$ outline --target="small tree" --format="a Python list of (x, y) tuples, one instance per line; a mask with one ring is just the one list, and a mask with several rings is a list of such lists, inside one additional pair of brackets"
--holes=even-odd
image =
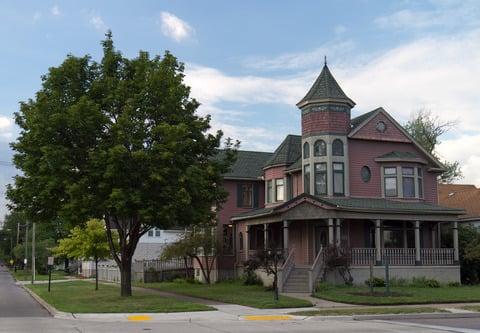
[(273, 275), (273, 285), (272, 285), (274, 293), (274, 297), (275, 301), (279, 301), (278, 279), (278, 275), (281, 264), (284, 259), (284, 255), (283, 251), (276, 248), (268, 249), (266, 251), (262, 251), (259, 255), (260, 263), (260, 267), (264, 269), (267, 275)]
[(77, 226), (71, 230), (70, 235), (66, 238), (60, 240), (58, 246), (52, 250), (58, 255), (64, 255), (67, 257), (81, 259), (93, 259), (95, 263), (95, 275), (96, 281), (95, 286), (95, 290), (98, 290), (98, 261), (100, 260), (107, 259), (110, 255), (110, 249), (105, 230), (105, 224), (103, 221), (96, 219), (90, 219), (84, 227)]
[(339, 247), (332, 245), (330, 245), (324, 248), (324, 268), (323, 275), (320, 279), (324, 280), (328, 272), (338, 271), (338, 272), (348, 286), (353, 284), (353, 278), (351, 274), (350, 267), (351, 259), (349, 253), (350, 253), (349, 249)]
[(205, 226), (197, 226), (194, 230), (188, 231), (177, 241), (167, 246), (162, 253), (162, 258), (167, 259), (182, 257), (188, 257), (197, 262), (200, 268), (205, 281), (209, 284), (211, 283), (211, 272), (216, 259), (220, 251), (220, 245), (215, 234), (215, 227), (211, 225)]

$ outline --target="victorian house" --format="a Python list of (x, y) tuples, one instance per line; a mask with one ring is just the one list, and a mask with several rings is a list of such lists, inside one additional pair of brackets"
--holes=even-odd
[[(444, 167), (417, 143), (394, 118), (381, 107), (354, 118), (350, 115), (355, 102), (345, 94), (326, 65), (305, 97), (296, 104), (301, 114), (301, 135), (288, 135), (273, 153), (246, 151), (239, 151), (236, 163), (224, 178), (224, 185), (230, 195), (218, 217), (220, 228), (223, 232), (224, 254), (217, 259), (217, 277), (241, 273), (244, 262), (266, 249), (281, 249), (285, 255), (279, 287), (284, 291), (309, 292), (318, 278), (322, 263), (322, 252), (329, 244), (344, 248), (349, 255), (354, 283), (361, 284), (369, 277), (371, 264), (376, 276), (384, 276), (384, 263), (389, 262), (391, 276), (402, 278), (432, 277), (444, 282), (460, 280), (457, 223), (457, 217), (464, 211), (438, 205), (437, 180)], [(440, 233), (441, 228), (453, 228), (453, 239), (443, 245)], [(338, 276), (332, 275), (329, 280), (338, 281)], [(454, 246), (449, 248), (443, 246), (448, 243)]]

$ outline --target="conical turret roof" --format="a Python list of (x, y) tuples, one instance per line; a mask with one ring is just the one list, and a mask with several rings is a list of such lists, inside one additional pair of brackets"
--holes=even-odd
[(303, 99), (299, 102), (297, 104), (298, 107), (302, 107), (308, 104), (318, 102), (329, 102), (329, 101), (345, 103), (353, 107), (355, 104), (343, 91), (333, 76), (328, 67), (326, 62), (320, 74), (308, 92)]

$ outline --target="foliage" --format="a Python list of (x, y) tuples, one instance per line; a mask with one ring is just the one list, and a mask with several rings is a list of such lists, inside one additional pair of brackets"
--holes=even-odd
[[(98, 261), (109, 258), (110, 256), (110, 249), (105, 230), (105, 225), (104, 221), (96, 219), (89, 219), (84, 227), (77, 226), (72, 229), (69, 236), (60, 240), (58, 246), (53, 249), (53, 252), (57, 255), (62, 255), (68, 258), (83, 259), (93, 259), (95, 263), (96, 279), (95, 289), (98, 290)], [(114, 238), (113, 242), (118, 244), (118, 239)]]
[(370, 287), (385, 287), (385, 280), (382, 278), (377, 277), (373, 277), (365, 281), (365, 284)]
[(250, 259), (245, 262), (244, 265), (245, 272), (244, 273), (244, 279), (243, 284), (246, 285), (263, 285), (262, 281), (261, 280), (257, 275), (255, 271), (260, 267), (260, 263), (256, 260)]
[[(457, 123), (453, 121), (444, 122), (440, 120), (438, 116), (434, 116), (429, 110), (421, 109), (404, 126), (407, 131), (426, 151), (430, 153), (438, 159), (439, 157), (436, 151), (442, 135), (450, 130)], [(463, 177), (461, 169), (458, 161), (448, 162), (450, 161), (442, 161), (445, 171), (440, 177), (440, 180), (444, 183), (450, 183)]]
[(320, 279), (324, 280), (326, 275), (328, 272), (337, 271), (344, 280), (345, 284), (349, 285), (353, 285), (353, 278), (350, 271), (350, 265), (351, 261), (350, 254), (350, 250), (346, 248), (342, 247), (338, 247), (334, 245), (329, 245), (323, 249), (324, 253), (324, 270), (323, 275)]
[(221, 245), (217, 239), (214, 225), (203, 225), (189, 231), (186, 231), (177, 241), (166, 246), (162, 253), (162, 258), (165, 259), (188, 257), (197, 262), (201, 270), (204, 279), (209, 285), (211, 282), (211, 271), (218, 255), (220, 253)]
[(424, 288), (440, 288), (441, 286), (439, 281), (435, 279), (431, 278), (421, 277), (414, 277), (409, 285), (413, 287)]
[[(142, 50), (135, 59), (125, 58), (114, 46), (110, 31), (103, 42), (103, 59), (98, 63), (88, 56), (80, 57), (69, 55), (60, 66), (51, 68), (42, 78), (42, 86), (33, 99), (21, 103), (19, 112), (15, 113), (15, 121), (20, 129), (20, 137), (12, 145), (15, 165), (21, 172), (6, 192), (13, 210), (24, 212), (30, 221), (45, 222), (57, 220), (79, 226), (91, 218), (105, 218), (111, 253), (121, 272), (121, 293), (125, 296), (131, 295), (131, 271), (132, 257), (141, 236), (153, 227), (166, 229), (179, 225), (188, 225), (212, 221), (228, 193), (220, 186), (223, 176), (234, 160), (236, 144), (226, 140), (224, 158), (216, 158), (222, 138), (222, 132), (209, 134), (210, 116), (201, 117), (196, 114), (199, 103), (190, 97), (190, 88), (184, 84), (184, 66), (170, 53), (152, 57)], [(111, 228), (118, 230), (119, 242), (118, 247), (112, 242)]]
[(449, 287), (460, 287), (461, 285), (461, 283), (456, 281), (450, 281), (452, 282), (448, 282), (447, 285)]
[(267, 275), (273, 275), (273, 281), (272, 288), (274, 292), (274, 297), (275, 301), (279, 301), (278, 278), (278, 274), (281, 267), (281, 263), (286, 259), (284, 251), (274, 247), (264, 251), (260, 251), (258, 254), (259, 259), (260, 267), (264, 269)]

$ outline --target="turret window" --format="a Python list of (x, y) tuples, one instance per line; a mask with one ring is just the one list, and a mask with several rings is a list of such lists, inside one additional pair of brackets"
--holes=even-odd
[(314, 156), (326, 156), (327, 154), (327, 149), (326, 144), (324, 140), (317, 140), (314, 145)]
[(284, 179), (280, 178), (275, 180), (276, 187), (275, 192), (276, 197), (276, 201), (283, 201), (284, 199)]
[(344, 154), (344, 146), (342, 140), (338, 139), (335, 139), (332, 144), (332, 152), (333, 156), (343, 156)]
[(306, 165), (304, 165), (304, 192), (308, 194), (310, 194), (310, 165), (308, 164)]
[(341, 196), (344, 195), (345, 191), (344, 180), (344, 164), (342, 163), (333, 163), (333, 194)]
[(309, 158), (310, 156), (310, 152), (309, 143), (307, 142), (305, 142), (303, 146), (303, 158)]
[(315, 195), (326, 195), (327, 193), (327, 164), (325, 163), (316, 163), (315, 166)]

